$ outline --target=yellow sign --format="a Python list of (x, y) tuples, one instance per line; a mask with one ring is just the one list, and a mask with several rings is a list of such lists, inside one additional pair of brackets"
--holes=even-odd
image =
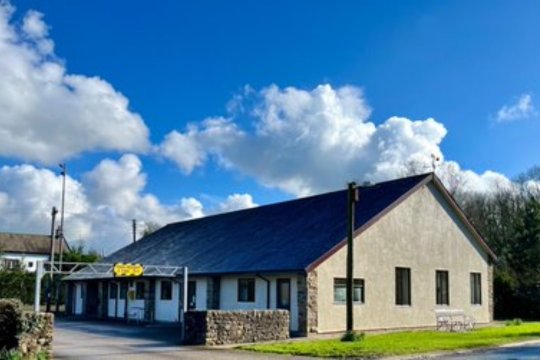
[(142, 276), (144, 271), (142, 265), (138, 264), (130, 264), (116, 263), (113, 268), (113, 272), (115, 277), (135, 277)]

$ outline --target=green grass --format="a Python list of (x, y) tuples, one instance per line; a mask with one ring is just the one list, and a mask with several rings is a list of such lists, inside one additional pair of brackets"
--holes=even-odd
[(240, 346), (239, 349), (260, 352), (323, 357), (357, 357), (364, 358), (397, 355), (417, 354), (440, 351), (449, 351), (461, 349), (470, 349), (501, 345), (509, 343), (534, 339), (540, 339), (540, 323), (525, 323), (518, 326), (509, 326), (484, 328), (464, 333), (457, 333), (430, 331), (414, 331), (367, 335), (364, 340), (356, 342), (342, 342), (338, 339), (295, 341), (255, 345)]

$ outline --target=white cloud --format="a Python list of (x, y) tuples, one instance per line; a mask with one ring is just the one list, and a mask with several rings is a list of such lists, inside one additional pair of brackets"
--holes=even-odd
[(499, 109), (495, 118), (495, 121), (501, 123), (506, 122), (510, 122), (518, 120), (530, 118), (536, 114), (536, 110), (533, 104), (532, 100), (532, 96), (529, 94), (522, 94), (516, 101), (516, 102), (510, 105), (504, 105)]
[(253, 200), (252, 196), (249, 194), (243, 193), (245, 194), (232, 194), (227, 197), (223, 202), (219, 203), (215, 211), (219, 213), (232, 211), (250, 208), (258, 206)]
[(32, 10), (26, 13), (20, 28), (12, 22), (13, 8), (7, 2), (0, 2), (0, 77), (0, 139), (0, 156), (52, 164), (86, 151), (110, 150), (144, 152), (149, 149), (149, 132), (141, 117), (129, 109), (129, 101), (109, 83), (100, 78), (68, 73), (63, 63), (55, 58), (53, 41), (48, 38), (48, 28), (43, 19), (43, 14)]
[[(179, 165), (190, 164), (190, 172), (196, 165), (202, 166), (209, 155), (216, 156), (220, 164), (240, 171), (255, 178), (264, 185), (277, 188), (295, 195), (304, 195), (340, 187), (351, 179), (377, 181), (401, 175), (406, 169), (406, 163), (415, 160), (429, 161), (432, 153), (441, 156), (439, 145), (446, 134), (444, 126), (432, 119), (415, 121), (394, 116), (378, 126), (368, 120), (371, 110), (367, 104), (360, 89), (348, 86), (335, 89), (328, 85), (321, 85), (310, 91), (292, 88), (281, 89), (276, 86), (271, 86), (258, 92), (250, 91), (244, 96), (244, 102), (254, 104), (249, 109), (238, 105), (238, 96), (234, 98), (236, 105), (232, 109), (245, 109), (234, 114), (232, 118), (217, 118), (190, 125), (184, 133), (174, 132), (169, 135), (161, 146), (163, 155), (170, 158)], [(191, 161), (183, 157), (189, 152), (181, 151), (182, 157), (171, 156), (175, 144), (169, 140), (173, 137), (181, 137), (182, 141), (197, 149), (196, 155)], [(241, 129), (239, 119), (246, 115), (252, 126), (252, 131)]]
[[(116, 160), (104, 159), (78, 181), (68, 176), (66, 183), (65, 230), (66, 238), (72, 242), (83, 241), (88, 247), (109, 253), (131, 242), (131, 220), (138, 219), (140, 231), (146, 223), (154, 223), (163, 226), (168, 223), (203, 216), (207, 213), (200, 201), (193, 197), (182, 198), (172, 205), (165, 205), (155, 196), (144, 191), (146, 184), (146, 175), (142, 170), (142, 164), (139, 158), (132, 154), (127, 154)], [(17, 165), (0, 167), (0, 227), (3, 231), (30, 232), (48, 234), (50, 230), (51, 209), (53, 205), (59, 206), (61, 195), (61, 176), (46, 169), (37, 168), (31, 165)], [(251, 196), (247, 194), (233, 194), (213, 208), (208, 209), (208, 213), (213, 213), (255, 206)]]
[[(320, 85), (311, 90), (303, 90), (290, 87), (281, 89), (274, 85), (257, 91), (247, 86), (243, 94), (235, 95), (227, 107), (230, 117), (211, 118), (198, 123), (191, 123), (185, 132), (174, 131), (166, 137), (161, 146), (162, 155), (169, 158), (188, 174), (214, 156), (222, 166), (250, 175), (263, 185), (280, 189), (297, 197), (343, 187), (350, 180), (375, 182), (400, 177), (408, 174), (433, 171), (433, 156), (439, 159), (437, 173), (452, 192), (459, 186), (467, 191), (491, 192), (499, 188), (511, 188), (512, 182), (502, 174), (490, 170), (480, 174), (461, 168), (458, 163), (444, 160), (440, 145), (447, 133), (444, 125), (434, 119), (416, 120), (394, 116), (378, 125), (368, 120), (371, 112), (360, 89), (349, 86), (334, 88), (329, 85)], [(525, 97), (525, 102), (520, 106), (525, 110), (531, 103)], [(186, 152), (185, 147), (196, 150)], [(182, 140), (177, 145), (174, 138)]]

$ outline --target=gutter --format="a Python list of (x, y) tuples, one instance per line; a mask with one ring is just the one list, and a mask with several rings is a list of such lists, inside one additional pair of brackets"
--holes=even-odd
[(259, 278), (265, 281), (267, 285), (267, 291), (266, 308), (269, 309), (270, 309), (270, 293), (271, 281), (268, 279), (257, 273), (254, 275)]

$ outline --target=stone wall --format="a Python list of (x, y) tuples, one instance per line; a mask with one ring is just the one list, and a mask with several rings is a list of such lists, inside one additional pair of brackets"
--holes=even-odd
[(21, 357), (25, 359), (35, 359), (39, 353), (46, 352), (51, 358), (52, 352), (53, 328), (54, 314), (46, 313), (23, 312), (21, 301), (14, 299), (0, 299), (0, 349), (5, 348), (5, 350), (18, 351)]
[(488, 305), (490, 317), (490, 321), (491, 323), (494, 319), (494, 267), (493, 262), (490, 261), (488, 271), (488, 295), (487, 293), (488, 299)]
[(208, 310), (206, 311), (188, 311), (185, 315), (186, 326), (184, 342), (188, 344), (195, 344), (216, 345), (254, 342), (276, 340), (284, 340), (289, 338), (289, 312), (285, 310), (269, 310), (235, 311)]
[(46, 352), (49, 358), (52, 358), (52, 346), (54, 326), (54, 315), (51, 313), (39, 313), (29, 312), (24, 314), (24, 322), (23, 331), (19, 338), (19, 350), (23, 357), (31, 359), (36, 358), (39, 353)]
[(298, 304), (298, 320), (299, 324), (298, 331), (298, 335), (303, 336), (307, 336), (311, 333), (316, 333), (318, 324), (318, 310), (317, 299), (318, 295), (317, 280), (317, 270), (313, 270), (305, 276), (299, 276), (297, 283), (298, 292), (297, 296)]

